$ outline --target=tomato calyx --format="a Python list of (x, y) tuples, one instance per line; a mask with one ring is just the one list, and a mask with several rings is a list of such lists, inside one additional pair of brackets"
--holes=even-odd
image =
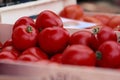
[(33, 31), (31, 26), (28, 26), (26, 29), (27, 32), (30, 33)]
[(100, 28), (98, 27), (94, 27), (92, 30), (93, 35), (94, 34), (97, 34), (100, 30)]
[(96, 51), (96, 56), (97, 60), (101, 60), (102, 59), (102, 55), (100, 51)]

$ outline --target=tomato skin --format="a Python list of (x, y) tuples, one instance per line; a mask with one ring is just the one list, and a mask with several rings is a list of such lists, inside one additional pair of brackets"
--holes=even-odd
[(116, 27), (120, 26), (120, 16), (113, 16), (108, 23), (109, 23), (108, 26), (110, 26), (112, 28), (118, 28)]
[(12, 46), (6, 46), (2, 48), (2, 51), (7, 51), (12, 52), (15, 56), (19, 56), (21, 53), (16, 49)]
[(29, 54), (25, 54), (20, 56), (16, 59), (19, 61), (30, 62), (34, 62), (39, 61), (39, 59), (33, 55)]
[(69, 39), (70, 36), (68, 31), (66, 29), (59, 27), (48, 27), (50, 28), (46, 28), (39, 33), (39, 38), (38, 36), (39, 42), (38, 40), (40, 48), (44, 51), (49, 55), (53, 55), (62, 51), (67, 47)]
[(84, 15), (82, 18), (83, 21), (87, 22), (96, 23), (98, 25), (103, 25), (101, 21), (96, 18), (92, 16)]
[(32, 55), (36, 57), (40, 60), (44, 59), (48, 59), (48, 56), (45, 54), (47, 53), (45, 53), (37, 47), (31, 47), (22, 52), (22, 55), (28, 54)]
[(64, 52), (63, 51), (62, 59), (62, 63), (65, 64), (75, 65), (84, 66), (95, 66), (96, 62), (96, 57), (94, 51), (87, 46), (85, 45), (71, 45), (70, 47), (66, 48)]
[(100, 45), (99, 49), (98, 47), (98, 52), (97, 50), (96, 54), (99, 54), (97, 58), (97, 66), (101, 67), (114, 68), (118, 67), (119, 64), (120, 66), (120, 47), (118, 43), (114, 41), (107, 41)]
[(9, 59), (16, 60), (17, 58), (17, 56), (11, 52), (9, 51), (1, 51), (0, 54), (0, 60), (5, 59)]
[(3, 46), (3, 45), (0, 41), (0, 52), (1, 50)]
[(38, 14), (36, 21), (36, 23), (35, 23), (38, 30), (41, 30), (48, 27), (63, 27), (63, 23), (60, 17), (55, 13), (49, 10), (46, 10), (42, 11), (42, 12)]
[(13, 45), (12, 40), (13, 39), (10, 39), (8, 40), (4, 43), (2, 48), (3, 48), (7, 46), (12, 46)]
[(60, 13), (59, 15), (62, 17), (73, 19), (79, 20), (83, 15), (84, 15), (83, 10), (79, 5), (69, 5), (65, 7), (64, 8)]
[(108, 23), (111, 18), (107, 15), (99, 14), (94, 15), (92, 16), (94, 17), (100, 21), (101, 21), (103, 25), (108, 25)]
[(53, 55), (50, 60), (53, 62), (62, 63), (62, 54), (60, 53)]
[(35, 29), (35, 23), (33, 19), (27, 16), (22, 16), (24, 17), (19, 17), (21, 18), (17, 19), (13, 26), (13, 30), (17, 27), (21, 25), (33, 26)]
[(21, 25), (16, 28), (15, 29), (12, 34), (13, 46), (20, 51), (22, 51), (30, 47), (36, 46), (38, 34), (38, 31), (33, 27), (31, 26)]
[(97, 49), (99, 45), (98, 41), (93, 33), (89, 31), (83, 30), (79, 30), (81, 31), (78, 31), (72, 34), (69, 41), (70, 45), (76, 44), (80, 44), (85, 45), (90, 47), (94, 50), (96, 50)]
[(98, 39), (100, 44), (101, 44), (106, 41), (110, 40), (117, 41), (117, 36), (113, 29), (109, 27), (103, 27), (98, 31), (97, 36)]

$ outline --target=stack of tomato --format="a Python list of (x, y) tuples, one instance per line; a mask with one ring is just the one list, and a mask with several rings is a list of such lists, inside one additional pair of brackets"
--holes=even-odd
[(100, 14), (101, 13), (97, 14), (92, 13), (94, 14), (88, 14), (89, 12), (88, 13), (83, 11), (85, 10), (79, 5), (70, 5), (66, 6), (62, 11), (61, 9), (60, 16), (63, 17), (72, 19), (79, 20), (87, 22), (91, 22), (99, 24), (99, 25), (108, 26), (114, 29), (119, 28), (120, 24), (120, 16), (119, 15), (105, 14), (102, 13)]
[(14, 23), (12, 32), (11, 39), (6, 41), (3, 45), (0, 52), (0, 61), (6, 61), (13, 60), (11, 61), (32, 62), (37, 62), (46, 61), (50, 63), (55, 62), (55, 63), (72, 65), (85, 66), (94, 66), (101, 67), (118, 68), (120, 65), (120, 46), (117, 40), (117, 36), (114, 30), (110, 27), (108, 27), (104, 26), (100, 28), (98, 27), (92, 28), (94, 29), (85, 30), (81, 30), (74, 33), (70, 35), (70, 33), (64, 28), (63, 23), (58, 15), (53, 12), (49, 10), (45, 10), (45, 11), (40, 12), (35, 21), (29, 17), (22, 17), (20, 18)]

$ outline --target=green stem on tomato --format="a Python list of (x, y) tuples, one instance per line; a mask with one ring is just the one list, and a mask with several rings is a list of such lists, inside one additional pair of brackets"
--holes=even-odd
[(29, 34), (30, 33), (32, 32), (32, 27), (30, 26), (28, 26), (26, 30)]
[(96, 56), (97, 60), (101, 60), (102, 59), (102, 55), (100, 51), (96, 51)]
[(99, 27), (94, 27), (92, 30), (93, 35), (94, 34), (97, 34), (99, 31)]

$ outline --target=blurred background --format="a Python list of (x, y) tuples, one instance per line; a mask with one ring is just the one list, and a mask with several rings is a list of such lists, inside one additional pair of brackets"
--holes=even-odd
[[(120, 13), (120, 0), (77, 0), (77, 4), (79, 4), (82, 8), (83, 6), (84, 10), (88, 11), (103, 12), (116, 13)], [(17, 4), (31, 1), (37, 1), (35, 0), (0, 0), (0, 7), (8, 6)]]
[(120, 13), (120, 0), (77, 0), (77, 3), (81, 6), (87, 11), (92, 11), (99, 12), (103, 12), (116, 13)]

